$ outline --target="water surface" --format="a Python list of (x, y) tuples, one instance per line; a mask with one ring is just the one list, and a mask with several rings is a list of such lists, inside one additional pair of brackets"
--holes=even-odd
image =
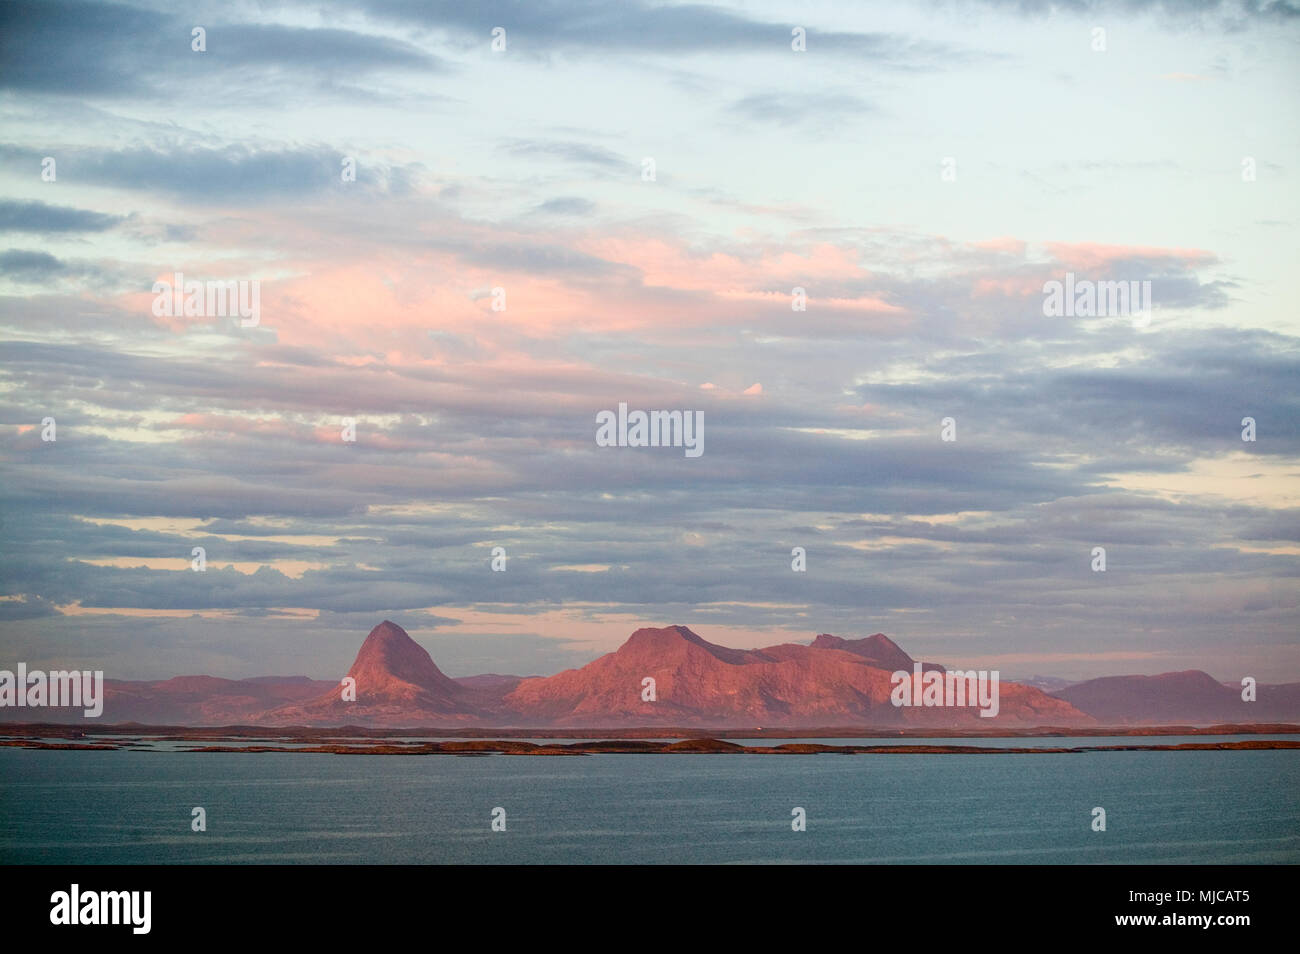
[[(278, 753), (252, 754), (0, 749), (0, 863), (649, 863), (688, 862), (1041, 863), (1300, 863), (1300, 756), (1294, 751), (1117, 752), (1081, 754), (784, 756), (705, 755), (479, 756), (354, 756)], [(208, 831), (190, 831), (192, 807), (206, 808)], [(1093, 807), (1107, 809), (1107, 832), (1092, 832)], [(807, 831), (791, 831), (791, 809), (806, 809)], [(489, 828), (494, 807), (506, 808), (506, 832)], [(1051, 740), (1056, 745), (1103, 740)], [(982, 740), (980, 745), (1028, 740)]]

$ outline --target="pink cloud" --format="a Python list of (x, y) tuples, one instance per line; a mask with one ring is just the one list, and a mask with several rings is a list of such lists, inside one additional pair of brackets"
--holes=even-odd
[(1173, 267), (1189, 270), (1207, 266), (1217, 261), (1217, 257), (1207, 250), (1082, 243), (1048, 242), (1045, 247), (1054, 260), (1062, 266), (1081, 269), (1092, 269), (1104, 271), (1117, 262), (1131, 260), (1162, 261)]

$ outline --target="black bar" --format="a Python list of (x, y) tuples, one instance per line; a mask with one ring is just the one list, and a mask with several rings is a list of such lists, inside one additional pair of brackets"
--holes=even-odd
[[(763, 941), (769, 920), (809, 940), (822, 934), (817, 925), (855, 924), (873, 940), (898, 935), (944, 943), (1002, 936), (1012, 943), (1027, 940), (1024, 931), (1049, 931), (1056, 940), (1100, 935), (1183, 940), (1198, 935), (1224, 943), (1276, 933), (1288, 925), (1295, 868), (1246, 866), (1135, 866), (1131, 867), (995, 866), (880, 867), (845, 871), (835, 866), (757, 871), (755, 865), (684, 871), (680, 868), (574, 867), (555, 873), (521, 867), (317, 866), (10, 866), (5, 916), (6, 937), (120, 938), (129, 944), (183, 941), (300, 942), (312, 940), (367, 944), (444, 924), (480, 923), (499, 944), (502, 932), (518, 931), (536, 941), (543, 931), (562, 944), (592, 941), (591, 929), (602, 922), (646, 940), (671, 929), (679, 943), (724, 924), (730, 940), (752, 931)], [(132, 925), (51, 924), (55, 892), (70, 893), (75, 883), (83, 900), (88, 892), (149, 892), (149, 931), (137, 934)], [(1154, 923), (1118, 923), (1118, 919), (1149, 916)], [(1243, 917), (1248, 923), (1220, 923), (1214, 919)], [(1208, 916), (1212, 924), (1187, 923)]]

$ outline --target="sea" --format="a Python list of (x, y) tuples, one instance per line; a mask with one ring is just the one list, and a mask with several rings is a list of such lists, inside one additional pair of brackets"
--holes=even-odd
[[(1300, 752), (1296, 750), (1132, 751), (1056, 754), (874, 754), (866, 755), (604, 754), (580, 756), (343, 755), (299, 753), (196, 753), (148, 743), (115, 751), (0, 749), (0, 864), (620, 864), (709, 863), (1030, 864), (1300, 864)], [(1228, 737), (894, 740), (938, 744), (1053, 746), (1230, 741)], [(195, 807), (204, 809), (206, 831), (191, 830)], [(817, 739), (828, 744), (880, 744), (879, 740)]]

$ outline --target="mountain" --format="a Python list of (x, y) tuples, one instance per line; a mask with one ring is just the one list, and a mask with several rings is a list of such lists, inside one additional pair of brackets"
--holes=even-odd
[(488, 715), (488, 705), (495, 695), (463, 684), (445, 675), (436, 665), (427, 651), (417, 643), (398, 624), (385, 620), (370, 631), (347, 674), (355, 683), (355, 700), (345, 700), (342, 681), (310, 700), (277, 707), (263, 714), (258, 720), (260, 724), (342, 725), (405, 725), (428, 724), (430, 720), (441, 722), (458, 722)]
[[(603, 729), (663, 726), (690, 728), (816, 728), (829, 726), (985, 730), (1051, 726), (1300, 722), (1300, 684), (1258, 686), (1258, 702), (1242, 703), (1239, 684), (1221, 684), (1200, 670), (1149, 676), (1112, 676), (1044, 691), (1042, 686), (1000, 681), (998, 716), (984, 719), (976, 707), (895, 707), (891, 701), (891, 673), (912, 670), (914, 659), (883, 633), (853, 640), (821, 633), (808, 645), (789, 643), (754, 649), (735, 649), (711, 643), (683, 625), (638, 629), (621, 647), (581, 667), (549, 676), (481, 675), (450, 679), (400, 625), (386, 619), (367, 634), (347, 674), (355, 683), (355, 700), (344, 700), (342, 683), (285, 676), (235, 680), (185, 675), (157, 682), (105, 681), (104, 723), (199, 725), (430, 727), (561, 727)], [(2, 721), (81, 722), (81, 709), (3, 707)], [(945, 673), (937, 663), (921, 663), (925, 672)], [(654, 698), (648, 698), (646, 679), (653, 679)]]
[(1149, 676), (1137, 675), (1103, 677), (1075, 684), (1052, 693), (1056, 698), (1064, 700), (1104, 724), (1200, 724), (1300, 720), (1300, 684), (1259, 685), (1254, 702), (1243, 702), (1241, 684), (1222, 684), (1203, 671), (1189, 670)]
[[(311, 699), (336, 684), (297, 676), (269, 676), (235, 680), (200, 675), (181, 676), (159, 681), (132, 681), (104, 679), (104, 712), (97, 721), (108, 723), (133, 722), (178, 725), (226, 725), (251, 722), (269, 709), (289, 703)], [(81, 708), (44, 708), (40, 709), (0, 707), (0, 722), (31, 721), (71, 723), (84, 721)]]
[[(581, 668), (546, 677), (526, 679), (503, 700), (507, 709), (526, 720), (519, 723), (573, 726), (656, 725), (724, 727), (862, 725), (964, 726), (990, 728), (995, 724), (1041, 725), (1092, 722), (1074, 707), (1032, 688), (1003, 683), (1000, 687), (1001, 710), (997, 718), (981, 718), (977, 708), (896, 708), (890, 701), (892, 671), (911, 667), (912, 659), (884, 637), (853, 641), (825, 635), (811, 646), (787, 644), (752, 650), (735, 650), (710, 643), (684, 626), (638, 629), (622, 647)], [(655, 701), (643, 699), (644, 679), (655, 679)], [(891, 661), (888, 670), (875, 664), (884, 658)]]
[(1071, 680), (1053, 676), (1035, 675), (1025, 678), (1016, 679), (1019, 683), (1037, 688), (1049, 693), (1054, 693), (1075, 683)]
[[(863, 657), (871, 665), (890, 671), (912, 671), (915, 660), (884, 634), (878, 633), (862, 639), (850, 640), (828, 634), (819, 634), (809, 646), (814, 649), (840, 649)], [(944, 666), (934, 663), (922, 663), (923, 671), (945, 672)]]

